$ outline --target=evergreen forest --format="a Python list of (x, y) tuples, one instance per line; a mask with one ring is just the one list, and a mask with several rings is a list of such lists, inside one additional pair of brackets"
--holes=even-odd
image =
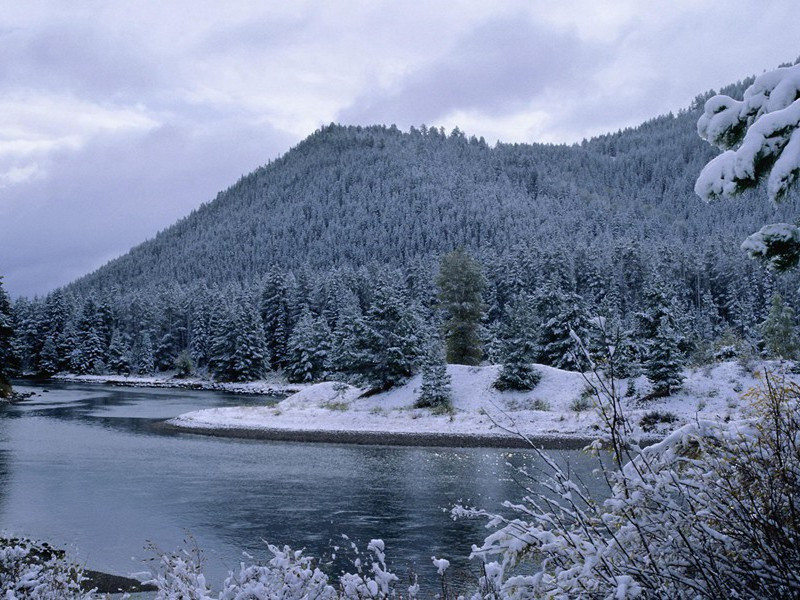
[[(796, 191), (778, 206), (767, 202), (758, 188), (734, 200), (705, 204), (692, 191), (699, 172), (718, 152), (697, 136), (696, 123), (709, 91), (677, 114), (662, 115), (641, 125), (571, 145), (489, 143), (463, 133), (423, 126), (404, 132), (393, 126), (326, 126), (277, 159), (251, 173), (171, 227), (94, 272), (44, 297), (17, 299), (10, 310), (13, 332), (9, 345), (17, 373), (207, 374), (223, 381), (247, 381), (278, 371), (295, 383), (337, 378), (385, 390), (443, 357), (463, 364), (504, 363), (507, 382), (534, 377), (523, 371), (532, 361), (567, 369), (580, 369), (569, 331), (577, 332), (590, 346), (595, 322), (612, 322), (619, 328), (626, 371), (650, 375), (657, 392), (667, 394), (679, 383), (676, 368), (754, 353), (795, 358), (797, 342), (779, 344), (781, 327), (792, 329), (800, 282), (796, 273), (777, 276), (739, 250), (743, 240), (765, 222), (792, 222), (799, 202)], [(740, 98), (751, 78), (720, 91)], [(469, 290), (466, 302), (448, 295), (453, 288)]]

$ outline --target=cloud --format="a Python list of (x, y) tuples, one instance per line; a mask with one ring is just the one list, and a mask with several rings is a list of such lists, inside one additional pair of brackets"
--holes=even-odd
[(524, 15), (516, 15), (490, 21), (469, 32), (440, 60), (408, 75), (391, 88), (363, 94), (339, 114), (339, 119), (346, 123), (394, 123), (405, 126), (436, 122), (457, 111), (470, 111), (496, 117), (523, 109), (538, 97), (555, 92), (566, 93), (579, 87), (602, 62), (608, 50), (598, 43), (583, 41), (573, 32), (548, 28)]
[(67, 150), (51, 158), (49, 175), (4, 189), (0, 209), (0, 222), (11, 224), (0, 238), (0, 273), (6, 274), (5, 285), (12, 295), (28, 295), (45, 292), (65, 284), (150, 237), (205, 202), (213, 199), (219, 191), (283, 151), (291, 142), (286, 135), (267, 126), (242, 126), (236, 123), (226, 123), (202, 130), (165, 126), (143, 131), (117, 131), (95, 136), (80, 150)]

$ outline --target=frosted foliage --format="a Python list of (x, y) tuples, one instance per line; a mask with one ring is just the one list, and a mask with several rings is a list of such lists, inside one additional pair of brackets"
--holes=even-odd
[(726, 151), (708, 163), (697, 179), (695, 190), (700, 197), (709, 200), (722, 196), (730, 196), (755, 185), (767, 173), (767, 192), (770, 199), (777, 201), (783, 197), (800, 172), (800, 63), (791, 67), (780, 68), (762, 75), (746, 90), (742, 102), (723, 95), (714, 96), (706, 102), (704, 113), (697, 122), (698, 133), (702, 138)]
[[(800, 512), (795, 504), (800, 488), (800, 388), (767, 379), (763, 388), (748, 394), (759, 416), (746, 421), (726, 423), (696, 420), (656, 444), (641, 448), (635, 431), (620, 418), (617, 441), (613, 442), (614, 467), (597, 462), (611, 495), (600, 503), (544, 453), (539, 454), (554, 474), (541, 488), (532, 483), (522, 503), (504, 503), (511, 516), (458, 507), (455, 516), (488, 516), (495, 530), (480, 547), (473, 547), (473, 556), (488, 561), (483, 583), (494, 591), (496, 597), (520, 599), (539, 598), (796, 598), (800, 592)], [(601, 401), (609, 410), (613, 397)], [(538, 470), (527, 477), (541, 477)]]
[(797, 226), (786, 223), (775, 223), (763, 227), (757, 232), (751, 235), (742, 243), (741, 248), (753, 258), (761, 259), (772, 269), (782, 271), (795, 266), (800, 258), (800, 230)]
[(80, 582), (83, 578), (80, 569), (66, 561), (61, 553), (44, 544), (38, 544), (22, 539), (0, 539), (0, 597), (4, 600), (89, 600), (94, 595), (81, 591)]
[(286, 546), (267, 545), (273, 557), (265, 564), (241, 564), (238, 573), (231, 573), (225, 581), (219, 596), (211, 596), (202, 575), (201, 562), (197, 554), (181, 553), (162, 556), (162, 571), (153, 582), (159, 587), (158, 598), (181, 598), (202, 600), (216, 598), (220, 600), (378, 600), (398, 598), (415, 600), (418, 586), (414, 585), (401, 591), (394, 588), (399, 578), (386, 568), (384, 542), (374, 538), (367, 546), (368, 556), (363, 562), (359, 557), (353, 563), (354, 571), (342, 574), (337, 584), (330, 582), (327, 575), (316, 567), (316, 560)]

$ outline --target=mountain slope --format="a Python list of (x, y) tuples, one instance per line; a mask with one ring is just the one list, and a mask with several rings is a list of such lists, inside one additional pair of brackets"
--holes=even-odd
[[(699, 101), (692, 109), (656, 118), (638, 127), (596, 138), (577, 145), (501, 144), (493, 148), (456, 130), (452, 133), (423, 128), (404, 133), (393, 127), (346, 127), (331, 125), (318, 131), (277, 160), (253, 172), (173, 226), (76, 283), (79, 290), (120, 286), (129, 289), (172, 283), (252, 281), (274, 266), (286, 269), (356, 267), (372, 262), (400, 266), (420, 258), (435, 257), (461, 244), (484, 256), (500, 254), (521, 242), (574, 251), (577, 246), (609, 246), (616, 240), (629, 240), (673, 246), (679, 244), (700, 253), (710, 244), (724, 243), (733, 252), (739, 240), (767, 221), (786, 219), (794, 212), (795, 197), (777, 210), (756, 194), (712, 207), (700, 202), (691, 190), (697, 173), (716, 152), (695, 135)], [(740, 83), (725, 92), (734, 93), (745, 85)]]

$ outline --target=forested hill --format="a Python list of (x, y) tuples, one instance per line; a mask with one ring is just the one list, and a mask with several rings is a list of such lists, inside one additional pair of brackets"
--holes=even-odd
[[(698, 138), (695, 127), (700, 98), (693, 108), (652, 120), (640, 126), (573, 145), (499, 144), (494, 147), (465, 134), (423, 127), (403, 133), (393, 126), (347, 127), (332, 125), (321, 129), (275, 161), (255, 171), (171, 227), (71, 286), (74, 291), (107, 290), (116, 286), (130, 291), (168, 284), (249, 282), (260, 279), (270, 268), (326, 270), (336, 267), (359, 267), (371, 262), (404, 267), (417, 258), (435, 258), (461, 244), (480, 257), (501, 255), (518, 245), (535, 243), (539, 248), (573, 251), (590, 248), (602, 255), (619, 243), (642, 242), (658, 254), (662, 247), (678, 246), (703, 254), (706, 248), (720, 245), (729, 253), (737, 253), (740, 240), (767, 222), (789, 218), (794, 207), (775, 210), (759, 193), (710, 207), (692, 193), (694, 181), (702, 166), (717, 152)], [(744, 83), (724, 91), (740, 96)]]

